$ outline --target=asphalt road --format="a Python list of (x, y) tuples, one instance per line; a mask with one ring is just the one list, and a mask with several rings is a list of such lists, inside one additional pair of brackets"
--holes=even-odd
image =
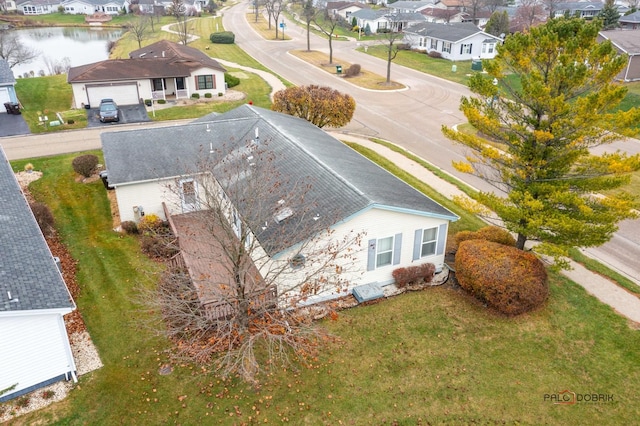
[[(327, 85), (353, 96), (358, 104), (352, 122), (338, 131), (378, 137), (391, 141), (413, 152), (472, 186), (482, 190), (492, 190), (485, 182), (472, 176), (458, 173), (452, 166), (452, 161), (464, 160), (464, 150), (443, 136), (441, 130), (443, 124), (451, 126), (467, 121), (458, 109), (461, 96), (469, 95), (469, 90), (464, 86), (393, 64), (391, 74), (392, 79), (405, 85), (407, 89), (399, 91), (371, 91), (354, 86), (344, 79), (326, 73), (298, 59), (286, 52), (296, 49), (306, 50), (306, 32), (294, 24), (288, 23), (286, 33), (293, 40), (285, 41), (264, 41), (247, 23), (245, 17), (250, 3), (246, 2), (224, 11), (224, 28), (235, 33), (237, 44), (269, 69), (296, 85), (313, 84)], [(104, 128), (1, 138), (0, 142), (9, 160), (52, 155), (100, 148), (100, 133), (134, 128), (178, 125), (192, 120), (130, 124), (115, 124)], [(640, 220), (622, 222), (618, 233), (605, 245), (587, 250), (588, 254), (640, 284)], [(362, 68), (384, 76), (386, 72), (386, 62), (354, 50), (359, 42), (333, 42), (334, 58), (360, 64)], [(640, 141), (632, 140), (608, 146), (606, 150), (612, 151), (618, 149), (632, 153), (640, 153)], [(328, 52), (328, 41), (312, 35), (310, 49)]]
[[(268, 68), (296, 85), (311, 84), (328, 85), (355, 98), (357, 106), (353, 121), (340, 131), (378, 137), (391, 141), (409, 150), (476, 188), (489, 191), (494, 189), (478, 178), (457, 172), (452, 166), (452, 161), (464, 160), (464, 149), (442, 136), (441, 125), (453, 126), (467, 121), (459, 110), (460, 98), (470, 94), (464, 86), (393, 64), (391, 70), (391, 79), (405, 85), (408, 89), (394, 92), (371, 91), (354, 86), (347, 81), (308, 64), (289, 54), (290, 50), (307, 50), (305, 29), (286, 21), (286, 35), (293, 39), (284, 41), (266, 41), (251, 28), (245, 19), (252, 3), (246, 2), (224, 11), (224, 29), (234, 32), (236, 44)], [(588, 249), (588, 254), (640, 284), (640, 220), (620, 222), (620, 229), (609, 242), (600, 247)], [(338, 65), (340, 60), (360, 64), (363, 69), (385, 76), (387, 62), (354, 50), (360, 43), (356, 41), (332, 41), (334, 61)], [(619, 150), (634, 154), (640, 153), (640, 141), (634, 139), (613, 144), (599, 150), (614, 151)], [(329, 53), (328, 41), (311, 34), (311, 49)]]

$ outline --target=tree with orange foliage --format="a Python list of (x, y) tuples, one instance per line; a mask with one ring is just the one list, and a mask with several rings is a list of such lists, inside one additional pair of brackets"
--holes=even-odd
[(312, 123), (321, 128), (326, 126), (335, 128), (344, 126), (349, 123), (353, 116), (356, 106), (355, 100), (350, 95), (342, 93), (329, 87), (313, 85), (307, 86), (298, 86), (285, 89), (275, 93), (272, 106), (272, 110), (299, 117), (304, 119)]

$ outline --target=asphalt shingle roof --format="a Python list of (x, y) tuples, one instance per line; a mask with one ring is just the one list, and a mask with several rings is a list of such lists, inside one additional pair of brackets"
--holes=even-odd
[(75, 306), (44, 238), (24, 197), (9, 163), (0, 147), (0, 203), (2, 207), (0, 215), (0, 314), (9, 311), (25, 311), (51, 309), (74, 309)]
[(0, 85), (6, 85), (15, 84), (16, 81), (13, 73), (7, 61), (0, 58)]
[[(273, 155), (274, 168), (284, 177), (287, 184), (269, 196), (276, 201), (292, 191), (287, 185), (307, 184), (309, 189), (305, 197), (320, 217), (319, 226), (330, 226), (366, 209), (374, 207), (395, 209), (419, 215), (457, 220), (457, 216), (307, 121), (295, 117), (248, 105), (244, 105), (229, 112), (211, 117), (208, 123), (203, 118), (188, 125), (118, 132), (103, 133), (101, 137), (110, 184), (117, 185), (186, 175), (212, 147), (217, 148), (226, 145), (231, 149), (243, 148), (253, 138), (257, 127), (261, 141), (267, 141), (267, 148)], [(270, 228), (256, 236), (268, 252), (274, 254), (288, 247), (271, 240)], [(250, 226), (255, 233), (269, 217), (262, 217)], [(297, 241), (287, 241), (291, 245), (312, 236), (296, 232)], [(278, 229), (296, 228), (295, 220), (287, 220), (286, 226)], [(246, 216), (239, 205), (240, 214)]]
[(426, 22), (413, 25), (405, 30), (406, 33), (416, 34), (421, 36), (433, 38), (450, 42), (456, 42), (464, 39), (478, 33), (483, 33), (480, 29), (472, 23), (468, 22), (462, 23), (453, 23), (445, 24), (439, 23)]
[(191, 71), (199, 68), (206, 67), (226, 72), (225, 68), (216, 61), (197, 49), (164, 40), (129, 53), (131, 59), (121, 59), (107, 60), (85, 65), (69, 68), (67, 80), (69, 83), (99, 81), (118, 81), (128, 79), (151, 78), (182, 77), (190, 75)]

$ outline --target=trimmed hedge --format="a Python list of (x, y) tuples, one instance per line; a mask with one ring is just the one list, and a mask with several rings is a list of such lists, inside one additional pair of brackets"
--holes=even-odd
[(233, 44), (235, 41), (235, 35), (233, 32), (227, 31), (222, 31), (224, 32), (219, 32), (210, 34), (210, 41), (215, 44)]
[(346, 70), (345, 75), (347, 77), (354, 77), (359, 75), (361, 71), (361, 65), (357, 64), (353, 64)]
[(240, 79), (228, 73), (224, 74), (225, 83), (226, 83), (228, 88), (231, 88), (236, 86), (240, 84)]
[(501, 312), (508, 315), (518, 315), (532, 310), (542, 305), (547, 298), (549, 293), (546, 269), (540, 260), (530, 252), (525, 252), (512, 247), (489, 241), (475, 239), (461, 242), (455, 260), (456, 277), (461, 287), (468, 291), (481, 301), (486, 303)]
[(38, 225), (43, 235), (48, 236), (52, 234), (54, 230), (54, 217), (48, 206), (42, 203), (35, 202), (30, 203), (30, 207)]
[(99, 162), (98, 156), (90, 154), (78, 156), (72, 160), (72, 166), (75, 172), (81, 175), (86, 178), (90, 177), (96, 169)]
[(398, 287), (402, 288), (411, 283), (418, 283), (422, 282), (427, 283), (431, 282), (435, 273), (435, 265), (431, 263), (426, 263), (421, 265), (408, 267), (403, 267), (395, 269), (392, 273), (392, 275)]
[(516, 241), (512, 235), (507, 230), (494, 226), (488, 226), (482, 228), (477, 231), (462, 231), (455, 234), (454, 239), (456, 247), (463, 241), (472, 240), (476, 239), (481, 240), (489, 241), (513, 247), (515, 247)]

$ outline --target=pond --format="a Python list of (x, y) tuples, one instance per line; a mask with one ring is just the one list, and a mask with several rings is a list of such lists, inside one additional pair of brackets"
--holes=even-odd
[(38, 52), (38, 57), (28, 64), (21, 64), (13, 67), (14, 76), (18, 78), (26, 74), (35, 76), (56, 74), (55, 69), (66, 65), (75, 66), (83, 65), (108, 59), (108, 41), (117, 41), (125, 31), (121, 29), (112, 29), (77, 27), (48, 27), (46, 28), (35, 28), (15, 30), (21, 44)]

